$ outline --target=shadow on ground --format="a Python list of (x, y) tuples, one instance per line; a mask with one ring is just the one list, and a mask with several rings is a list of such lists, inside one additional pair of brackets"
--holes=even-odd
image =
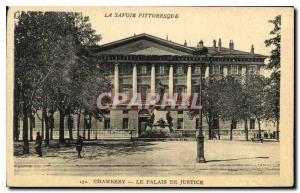
[(269, 159), (269, 157), (253, 157), (251, 158), (240, 158), (230, 159), (216, 160), (206, 160), (207, 163), (212, 162), (223, 162), (230, 161), (243, 160), (258, 159)]
[[(138, 141), (132, 141), (129, 140), (125, 141), (85, 141), (84, 146), (82, 153), (85, 159), (95, 159), (102, 156), (106, 157), (111, 156), (121, 156), (131, 154), (138, 154), (143, 153), (149, 151), (154, 151), (160, 149), (159, 147), (154, 147), (154, 144), (150, 142)], [(68, 159), (77, 158), (76, 145), (75, 143), (68, 143), (64, 145), (58, 145), (58, 142), (52, 142), (49, 147), (43, 147), (43, 157), (54, 157)], [(30, 154), (23, 154), (23, 145), (20, 141), (14, 144), (14, 156), (19, 157), (24, 157), (32, 156), (33, 153), (35, 155), (34, 142), (30, 142)], [(70, 156), (70, 154), (74, 154), (74, 156)], [(97, 148), (94, 147), (97, 146)]]

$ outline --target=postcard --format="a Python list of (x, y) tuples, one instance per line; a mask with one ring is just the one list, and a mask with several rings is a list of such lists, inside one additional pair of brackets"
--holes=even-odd
[(12, 187), (288, 187), (294, 187), (294, 7), (8, 7), (7, 16), (7, 186)]

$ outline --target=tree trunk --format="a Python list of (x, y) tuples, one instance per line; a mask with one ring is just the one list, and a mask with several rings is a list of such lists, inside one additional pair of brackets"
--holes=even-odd
[(58, 112), (60, 113), (60, 117), (59, 120), (60, 118), (59, 129), (59, 142), (60, 144), (65, 143), (64, 134), (64, 119), (65, 115), (63, 111), (61, 110)]
[[(14, 110), (14, 116), (13, 131), (13, 137), (14, 141), (19, 141), (19, 116), (15, 109)], [(15, 103), (14, 105), (16, 105)]]
[(13, 131), (14, 136), (12, 137), (14, 137), (14, 141), (19, 141), (19, 109), (16, 107), (15, 106), (19, 104), (20, 103), (15, 101), (14, 103), (14, 123), (13, 128), (14, 126), (14, 133)]
[(49, 147), (50, 143), (49, 138), (49, 118), (47, 114), (47, 109), (45, 108), (43, 108), (43, 114), (45, 125), (45, 146)]
[(69, 136), (70, 140), (73, 140), (73, 131), (72, 133), (73, 129), (73, 120), (71, 114), (69, 114), (68, 117), (68, 124)]
[(261, 138), (261, 123), (260, 118), (256, 119), (258, 120), (258, 124), (259, 132), (258, 134), (260, 140)]
[(14, 114), (13, 131), (13, 137), (15, 141), (19, 141), (19, 134), (20, 133), (19, 122), (20, 111), (21, 111), (19, 104), (20, 105), (20, 87), (19, 87), (17, 82), (17, 78), (15, 78), (14, 85), (14, 101), (13, 106), (14, 104), (14, 109), (13, 114)]
[(24, 99), (23, 108), (23, 137), (22, 135), (23, 139), (23, 143), (24, 147), (23, 152), (25, 154), (29, 153), (29, 149), (28, 134), (28, 112), (26, 107), (27, 105)]
[(245, 138), (247, 142), (249, 139), (249, 134), (248, 129), (247, 118), (244, 119), (245, 123)]
[(233, 123), (231, 123), (230, 128), (230, 140), (234, 139), (233, 138)]
[(80, 122), (81, 110), (80, 110), (77, 117), (77, 140), (80, 134)]
[(86, 124), (87, 126), (85, 116), (84, 118), (84, 122), (83, 135), (83, 139), (85, 139), (86, 129)]
[(218, 138), (220, 141), (220, 132), (219, 119), (218, 120), (217, 124), (218, 134)]
[(50, 140), (53, 140), (53, 133), (54, 123), (54, 119), (53, 115), (49, 118), (50, 120)]
[(276, 140), (278, 140), (279, 142), (280, 137), (279, 136), (280, 132), (279, 131), (279, 119), (277, 119), (276, 123), (277, 121), (276, 126)]
[(33, 141), (33, 117), (32, 112), (30, 112), (30, 116), (29, 129), (29, 137), (30, 141)]
[(44, 123), (45, 117), (43, 113), (42, 114), (42, 125), (41, 136), (43, 140), (44, 138)]
[(91, 117), (89, 117), (89, 121), (90, 121), (87, 128), (88, 130), (88, 140), (90, 140), (90, 136), (91, 124)]
[(211, 117), (209, 116), (207, 117), (208, 129), (208, 139), (211, 140), (212, 138), (212, 124)]

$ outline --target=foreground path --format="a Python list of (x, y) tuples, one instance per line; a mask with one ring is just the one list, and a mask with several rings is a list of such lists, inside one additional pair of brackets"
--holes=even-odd
[(202, 164), (195, 163), (196, 153), (196, 141), (190, 141), (145, 142), (114, 141), (106, 142), (101, 141), (94, 145), (84, 147), (84, 158), (78, 159), (74, 147), (70, 147), (46, 149), (44, 152), (44, 157), (40, 158), (33, 154), (25, 156), (15, 156), (15, 174), (20, 175), (67, 175), (100, 176), (128, 175), (137, 176), (165, 176), (170, 175), (174, 176), (187, 175), (217, 175), (221, 174), (234, 175), (255, 175), (259, 174), (264, 175), (270, 175), (279, 174), (279, 143), (275, 142), (257, 143), (242, 141), (229, 141), (225, 140), (219, 141), (211, 141), (205, 140), (205, 157), (208, 163)]

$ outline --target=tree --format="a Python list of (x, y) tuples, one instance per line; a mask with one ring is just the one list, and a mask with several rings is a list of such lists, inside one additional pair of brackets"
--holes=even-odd
[(261, 122), (264, 118), (265, 106), (266, 103), (265, 92), (267, 84), (267, 79), (262, 76), (256, 75), (251, 75), (253, 76), (249, 76), (246, 87), (247, 87), (249, 104), (249, 111), (251, 115), (255, 116), (258, 122), (259, 133), (259, 138), (261, 138)]
[(267, 40), (265, 40), (265, 45), (268, 47), (274, 47), (274, 48), (271, 52), (267, 65), (266, 64), (267, 69), (273, 70), (269, 80), (270, 87), (267, 90), (267, 96), (266, 96), (268, 99), (265, 111), (265, 118), (269, 120), (275, 120), (276, 124), (276, 137), (278, 141), (279, 139), (279, 133), (280, 111), (280, 66), (281, 68), (280, 59), (280, 53), (281, 31), (281, 15), (277, 15), (274, 19), (269, 21), (270, 24), (271, 22), (274, 26), (273, 30), (270, 33), (273, 37)]
[(219, 92), (221, 93), (222, 97), (220, 97), (220, 103), (219, 101), (221, 112), (220, 110), (220, 115), (223, 120), (229, 120), (231, 121), (230, 134), (230, 140), (232, 140), (233, 136), (233, 124), (234, 124), (239, 120), (243, 118), (243, 111), (244, 113), (243, 105), (242, 86), (240, 82), (238, 80), (231, 76), (227, 76), (227, 77), (220, 80), (221, 88)]
[[(100, 92), (101, 93), (110, 90), (111, 86), (110, 81), (108, 77), (108, 72), (104, 67), (99, 65), (98, 61), (97, 61), (91, 57), (89, 51), (85, 50), (82, 55), (78, 60), (70, 69), (68, 76), (68, 78), (72, 84), (69, 86), (70, 92), (70, 97), (67, 104), (67, 111), (68, 115), (72, 116), (72, 114), (77, 114), (77, 127), (79, 132), (80, 125), (80, 121), (81, 113), (85, 111), (90, 114), (97, 113), (96, 99)], [(90, 127), (88, 127), (88, 133), (89, 131)]]
[[(32, 113), (32, 109), (33, 101), (36, 96), (38, 90), (38, 86), (43, 83), (44, 79), (44, 72), (41, 67), (42, 63), (39, 56), (40, 54), (40, 50), (39, 43), (42, 39), (36, 33), (39, 29), (40, 22), (39, 18), (41, 13), (40, 12), (28, 13), (22, 12), (16, 15), (16, 21), (14, 34), (15, 38), (14, 45), (15, 43), (14, 58), (15, 70), (14, 107), (15, 111), (19, 105), (22, 110), (14, 112), (15, 114), (15, 119), (17, 119), (20, 115), (17, 113), (22, 113), (23, 121), (23, 133), (24, 153), (29, 153), (28, 132), (28, 118)], [(15, 124), (18, 121), (15, 120)]]
[(270, 33), (273, 37), (267, 40), (265, 40), (265, 45), (268, 47), (273, 46), (271, 47), (276, 47), (271, 51), (271, 55), (270, 55), (268, 64), (266, 65), (267, 69), (278, 70), (279, 70), (280, 73), (280, 51), (281, 33), (281, 15), (277, 15), (273, 20), (269, 20), (269, 24), (270, 23), (274, 24), (274, 28)]
[[(22, 12), (16, 14), (15, 35), (15, 90), (14, 94), (15, 124), (15, 139), (17, 139), (18, 129), (17, 119), (21, 114), (23, 118), (23, 130), (24, 152), (29, 153), (28, 142), (28, 118), (32, 113), (32, 109), (42, 109), (46, 127), (46, 139), (48, 136), (48, 130), (49, 126), (48, 121), (47, 109), (53, 111), (57, 109), (61, 112), (61, 123), (63, 119), (70, 99), (70, 81), (66, 77), (72, 65), (78, 61), (83, 49), (87, 46), (95, 45), (100, 40), (101, 36), (97, 35), (92, 28), (88, 18), (79, 13), (55, 12)], [(63, 124), (60, 123), (60, 142), (64, 142), (63, 131)], [(19, 105), (23, 111), (18, 111)]]
[(278, 78), (269, 78), (268, 80), (268, 84), (265, 90), (265, 99), (266, 97), (264, 108), (264, 117), (267, 121), (268, 120), (276, 122), (276, 139), (279, 140), (279, 130), (280, 110), (280, 86), (279, 88), (280, 83)]
[(203, 96), (203, 112), (206, 118), (207, 124), (208, 124), (209, 134), (209, 139), (213, 139), (212, 138), (214, 134), (212, 129), (218, 129), (218, 136), (220, 140), (220, 134), (219, 125), (213, 123), (217, 123), (219, 120), (221, 108), (220, 103), (220, 99), (222, 95), (220, 91), (222, 88), (222, 81), (214, 79), (215, 78), (211, 78), (206, 80), (205, 79), (203, 86), (203, 93), (202, 98)]

